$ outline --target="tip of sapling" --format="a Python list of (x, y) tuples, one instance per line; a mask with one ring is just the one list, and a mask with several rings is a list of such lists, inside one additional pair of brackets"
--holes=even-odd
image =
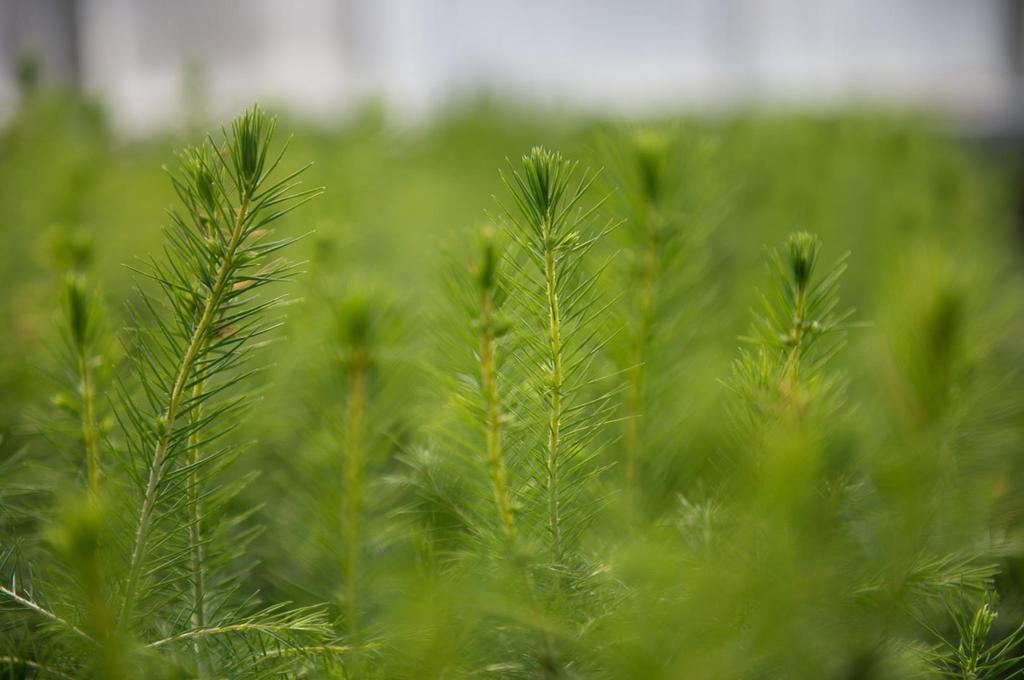
[(91, 323), (90, 316), (90, 300), (84, 279), (81, 274), (71, 273), (65, 279), (65, 301), (68, 326), (74, 346), (82, 349), (87, 343)]
[(57, 271), (77, 273), (83, 273), (89, 270), (94, 260), (94, 246), (93, 239), (90, 233), (83, 229), (72, 229), (65, 226), (57, 225), (52, 230), (47, 239), (47, 248), (50, 261)]
[(798, 232), (790, 235), (787, 241), (787, 247), (790, 268), (796, 289), (801, 290), (806, 289), (814, 270), (820, 248), (820, 242), (818, 237), (808, 232)]
[(336, 312), (338, 339), (343, 346), (350, 348), (364, 347), (367, 343), (370, 335), (371, 317), (367, 296), (359, 292), (353, 292), (339, 303)]
[(562, 191), (558, 180), (564, 172), (568, 164), (558, 152), (551, 151), (541, 146), (534, 146), (522, 160), (524, 172), (524, 178), (529, 197), (536, 211), (541, 215), (549, 215), (556, 206), (561, 196)]
[(355, 367), (367, 368), (374, 366), (380, 345), (387, 333), (393, 301), (387, 289), (364, 283), (355, 285), (334, 304), (334, 318), (335, 342), (341, 363), (348, 369)]
[(250, 194), (254, 192), (261, 179), (266, 154), (267, 144), (272, 134), (276, 119), (268, 117), (258, 106), (255, 105), (233, 121), (232, 126), (233, 135), (231, 142), (230, 157), (239, 181), (240, 188)]
[(480, 231), (479, 240), (480, 257), (475, 269), (475, 278), (481, 290), (486, 293), (494, 291), (498, 282), (498, 267), (502, 254), (502, 246), (499, 241), (497, 232), (494, 228), (486, 227)]
[(640, 188), (646, 201), (650, 203), (657, 203), (662, 196), (669, 158), (669, 141), (668, 136), (659, 130), (651, 128), (642, 128), (635, 131), (632, 137), (632, 144), (634, 159), (639, 178)]

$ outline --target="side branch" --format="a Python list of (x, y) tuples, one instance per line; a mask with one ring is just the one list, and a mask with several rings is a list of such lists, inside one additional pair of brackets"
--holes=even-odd
[(23, 596), (14, 590), (13, 585), (11, 589), (4, 586), (0, 586), (0, 595), (5, 596), (19, 605), (60, 626), (89, 642), (95, 644), (93, 638), (76, 626), (43, 607), (37, 603)]

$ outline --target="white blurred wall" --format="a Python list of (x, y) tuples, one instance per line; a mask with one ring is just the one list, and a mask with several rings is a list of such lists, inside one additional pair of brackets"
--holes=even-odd
[(65, 75), (107, 102), (116, 121), (127, 130), (143, 130), (181, 120), (189, 65), (198, 66), (210, 113), (226, 116), (252, 100), (279, 100), (309, 115), (327, 116), (378, 95), (397, 113), (419, 117), (456, 96), (484, 89), (538, 103), (635, 112), (673, 108), (695, 109), (749, 104), (823, 106), (852, 101), (935, 107), (959, 117), (1000, 116), (1018, 104), (1021, 20), (1012, 0), (149, 0), (0, 0), (0, 103), (12, 101), (11, 65), (19, 52), (32, 51), (61, 64)]

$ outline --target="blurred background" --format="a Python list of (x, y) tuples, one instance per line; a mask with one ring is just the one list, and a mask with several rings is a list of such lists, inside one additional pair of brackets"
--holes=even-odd
[(28, 54), (37, 58), (45, 81), (65, 84), (101, 99), (121, 130), (139, 132), (178, 122), (191, 96), (202, 95), (212, 116), (227, 116), (254, 99), (281, 101), (302, 114), (324, 118), (352, 109), (368, 98), (380, 99), (392, 112), (407, 116), (428, 116), (454, 99), (485, 91), (536, 104), (560, 105), (631, 114), (780, 104), (818, 107), (857, 104), (935, 108), (966, 124), (991, 125), (1006, 121), (1020, 104), (1024, 79), (1021, 4), (1015, 0), (641, 0), (523, 0), (519, 2), (477, 2), (473, 0), (208, 0), (1, 0), (0, 11), (0, 108), (9, 115), (16, 103), (15, 63)]

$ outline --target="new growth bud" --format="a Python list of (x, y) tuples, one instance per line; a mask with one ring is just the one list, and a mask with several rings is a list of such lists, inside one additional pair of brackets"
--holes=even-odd
[(267, 129), (268, 125), (266, 117), (258, 107), (254, 107), (234, 121), (234, 147), (232, 151), (233, 160), (240, 184), (246, 192), (251, 193), (257, 184), (261, 173), (264, 156), (264, 150), (268, 135)]
[(789, 237), (787, 243), (790, 267), (794, 283), (797, 290), (805, 290), (814, 270), (820, 247), (820, 243), (817, 237), (807, 232), (798, 232)]
[(338, 343), (344, 349), (346, 361), (357, 355), (363, 355), (371, 343), (374, 329), (374, 311), (371, 306), (372, 302), (368, 292), (360, 290), (354, 290), (337, 304), (335, 315)]
[(567, 163), (558, 152), (552, 152), (540, 146), (532, 147), (529, 154), (523, 157), (523, 164), (526, 184), (533, 206), (539, 215), (543, 217), (549, 217), (554, 211), (561, 197), (562, 193), (558, 179), (563, 173)]
[(668, 163), (668, 154), (669, 146), (667, 137), (657, 130), (645, 128), (636, 131), (633, 136), (633, 153), (641, 191), (647, 202), (656, 204), (662, 196)]
[(67, 277), (65, 287), (66, 309), (69, 328), (74, 345), (80, 350), (84, 348), (87, 343), (90, 325), (90, 301), (83, 277), (77, 274), (71, 274)]
[(481, 291), (489, 293), (493, 291), (497, 285), (498, 271), (498, 266), (501, 256), (500, 247), (493, 229), (486, 229), (481, 232), (480, 258), (476, 273), (476, 278)]

